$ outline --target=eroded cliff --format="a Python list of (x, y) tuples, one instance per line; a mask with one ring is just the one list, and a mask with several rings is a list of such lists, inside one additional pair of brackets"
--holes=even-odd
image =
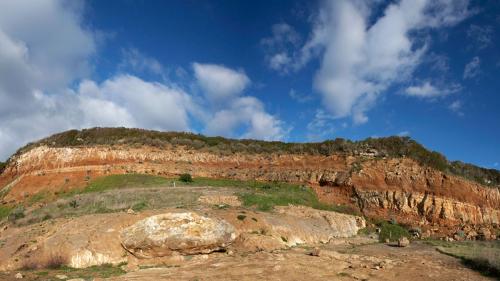
[(498, 187), (490, 187), (422, 165), (407, 157), (394, 158), (376, 156), (376, 153), (362, 153), (355, 155), (343, 153), (334, 153), (328, 156), (293, 153), (246, 153), (242, 152), (224, 153), (203, 149), (196, 150), (184, 145), (167, 145), (160, 148), (155, 146), (117, 144), (105, 145), (54, 147), (40, 145), (13, 156), (0, 177), (0, 187), (4, 203), (21, 202), (39, 192), (59, 192), (84, 187), (90, 179), (108, 174), (141, 173), (165, 176), (176, 176), (182, 173), (189, 173), (196, 177), (227, 178), (247, 180), (296, 182), (306, 184), (313, 188), (323, 202), (347, 204), (357, 207), (366, 215), (375, 217), (394, 218), (411, 225), (425, 225), (442, 229), (447, 228), (451, 232), (466, 227), (478, 230), (482, 227), (498, 228), (500, 217), (500, 193)]

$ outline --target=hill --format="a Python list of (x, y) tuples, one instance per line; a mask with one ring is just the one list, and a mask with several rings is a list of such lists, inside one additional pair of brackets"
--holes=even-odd
[[(105, 145), (143, 145), (161, 148), (172, 146), (184, 146), (190, 149), (224, 154), (245, 153), (253, 154), (258, 153), (265, 153), (313, 155), (331, 156), (337, 154), (357, 156), (369, 155), (378, 158), (396, 158), (407, 157), (414, 160), (421, 165), (454, 175), (466, 178), (487, 186), (500, 186), (500, 171), (493, 169), (488, 169), (457, 161), (448, 161), (445, 156), (438, 152), (429, 150), (419, 143), (409, 137), (402, 137), (396, 136), (377, 138), (370, 138), (359, 141), (352, 141), (340, 138), (316, 143), (288, 143), (276, 141), (271, 142), (247, 139), (238, 140), (219, 137), (208, 137), (198, 134), (179, 132), (163, 132), (140, 129), (116, 128), (93, 128), (81, 130), (72, 130), (56, 134), (25, 146), (19, 149), (14, 156), (24, 153), (35, 147), (43, 146), (54, 147), (75, 147)], [(0, 162), (0, 172), (6, 164)]]

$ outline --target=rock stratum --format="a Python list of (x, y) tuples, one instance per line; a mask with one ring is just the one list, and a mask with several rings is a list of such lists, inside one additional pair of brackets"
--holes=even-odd
[(181, 143), (153, 144), (131, 144), (119, 140), (109, 144), (86, 144), (86, 140), (77, 138), (76, 144), (64, 145), (43, 141), (22, 150), (10, 158), (0, 177), (0, 188), (4, 203), (21, 202), (40, 192), (58, 192), (84, 187), (89, 179), (105, 175), (132, 173), (139, 173), (173, 177), (183, 173), (189, 173), (195, 177), (224, 178), (265, 181), (279, 181), (305, 184), (312, 187), (322, 202), (351, 205), (369, 217), (393, 218), (402, 223), (423, 227), (431, 233), (453, 234), (458, 230), (481, 233), (481, 229), (489, 229), (484, 233), (496, 233), (491, 229), (498, 229), (500, 218), (500, 192), (498, 186), (489, 186), (424, 165), (409, 157), (390, 157), (368, 148), (364, 151), (353, 153), (332, 153), (325, 155), (276, 151), (255, 152), (223, 151), (206, 148), (197, 149)]

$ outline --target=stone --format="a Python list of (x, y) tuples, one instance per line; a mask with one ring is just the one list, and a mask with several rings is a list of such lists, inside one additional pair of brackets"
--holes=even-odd
[(408, 238), (404, 237), (402, 237), (398, 239), (398, 247), (405, 247), (409, 246), (410, 242)]
[(319, 248), (315, 247), (309, 254), (311, 256), (320, 256), (321, 250)]
[(55, 276), (57, 279), (64, 280), (68, 279), (68, 276), (60, 274), (59, 274)]
[(85, 279), (81, 278), (75, 278), (71, 279), (66, 280), (68, 281), (87, 281)]
[(241, 233), (238, 237), (234, 243), (234, 245), (239, 251), (250, 252), (258, 252), (262, 251), (271, 252), (275, 250), (282, 249), (287, 247), (284, 242), (280, 239), (271, 236), (259, 234), (245, 233)]
[(171, 255), (175, 252), (185, 255), (200, 254), (206, 254), (215, 251), (224, 249), (234, 241), (236, 237), (235, 229), (232, 225), (221, 219), (205, 217), (193, 212), (182, 212), (178, 213), (168, 213), (152, 216), (139, 221), (131, 226), (122, 230), (120, 237), (123, 247), (135, 256), (139, 258), (150, 258), (167, 256)]
[(22, 279), (24, 276), (19, 272), (17, 273), (16, 273), (14, 277), (17, 279)]
[(129, 208), (127, 211), (127, 214), (135, 214), (135, 211), (134, 210)]

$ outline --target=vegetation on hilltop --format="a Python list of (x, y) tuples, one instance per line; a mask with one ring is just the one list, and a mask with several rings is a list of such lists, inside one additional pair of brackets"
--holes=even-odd
[(7, 164), (6, 162), (1, 162), (0, 160), (0, 175), (2, 173), (5, 168)]
[(408, 137), (399, 137), (395, 136), (382, 138), (370, 138), (359, 141), (352, 141), (340, 138), (317, 143), (288, 143), (276, 141), (263, 141), (247, 139), (236, 140), (219, 137), (208, 137), (198, 134), (179, 132), (163, 132), (140, 129), (116, 128), (94, 128), (81, 130), (72, 130), (57, 134), (28, 145), (20, 149), (16, 154), (22, 153), (34, 147), (45, 145), (52, 147), (105, 145), (147, 145), (162, 148), (172, 146), (184, 146), (191, 149), (207, 151), (220, 154), (245, 153), (274, 153), (283, 154), (287, 153), (329, 156), (333, 154), (360, 155), (364, 153), (370, 153), (376, 157), (408, 157), (415, 160), (421, 165), (431, 167), (438, 170), (467, 178), (485, 185), (494, 186), (500, 185), (500, 171), (492, 169), (487, 169), (460, 162), (449, 162), (444, 155), (427, 149), (416, 141)]

